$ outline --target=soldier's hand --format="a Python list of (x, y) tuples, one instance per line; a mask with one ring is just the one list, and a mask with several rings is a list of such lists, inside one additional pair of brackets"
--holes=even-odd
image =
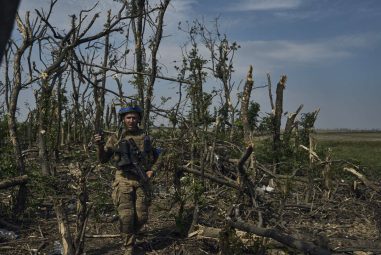
[(146, 172), (146, 174), (148, 178), (152, 178), (154, 174), (155, 173), (151, 170), (150, 170)]
[(104, 144), (103, 137), (101, 134), (95, 134), (94, 137), (94, 142), (96, 145), (100, 145)]

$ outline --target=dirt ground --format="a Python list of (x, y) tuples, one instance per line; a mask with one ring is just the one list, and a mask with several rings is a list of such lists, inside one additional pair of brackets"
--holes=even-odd
[[(381, 254), (380, 234), (381, 224), (381, 200), (362, 196), (353, 194), (341, 194), (335, 200), (318, 203), (309, 209), (299, 206), (288, 205), (282, 213), (282, 221), (277, 228), (281, 231), (303, 240), (310, 240), (323, 246), (328, 246), (336, 254)], [(194, 237), (189, 238), (181, 236), (176, 227), (174, 216), (176, 209), (168, 210), (162, 208), (169, 205), (171, 196), (167, 193), (158, 193), (150, 209), (150, 220), (138, 237), (138, 254), (219, 254), (219, 239)], [(15, 240), (0, 242), (0, 254), (52, 254), (54, 241), (58, 241), (57, 224), (54, 213), (44, 211), (44, 217), (29, 219), (24, 219), (24, 224), (19, 232), (19, 237)], [(123, 254), (122, 243), (120, 237), (104, 238), (94, 238), (93, 235), (118, 235), (118, 223), (114, 219), (111, 211), (103, 216), (102, 222), (91, 220), (88, 225), (85, 249), (87, 255), (116, 254)], [(213, 218), (218, 218), (213, 207), (209, 205), (200, 210), (200, 223), (205, 224), (211, 223)], [(272, 249), (268, 249), (265, 254), (299, 254), (296, 252), (285, 248), (275, 242)], [(74, 222), (75, 214), (69, 214), (69, 221)], [(248, 246), (248, 252), (243, 254), (251, 254)], [(269, 242), (269, 240), (262, 240), (262, 242)], [(256, 236), (250, 236), (254, 240)]]
[[(331, 250), (333, 254), (381, 254), (381, 195), (360, 183), (354, 190), (352, 181), (341, 180), (336, 185), (332, 197), (328, 199), (322, 199), (323, 191), (319, 185), (314, 185), (312, 197), (308, 203), (301, 201), (306, 192), (306, 185), (295, 182), (289, 192), (286, 200), (281, 198), (285, 196), (283, 185), (275, 179), (275, 187), (274, 191), (264, 193), (256, 199), (260, 202), (257, 210), (242, 200), (240, 207), (242, 219), (248, 222), (255, 223), (258, 209), (263, 212), (264, 226), (273, 228), (280, 232)], [(209, 237), (198, 234), (188, 237), (182, 234), (176, 219), (179, 211), (179, 204), (174, 202), (175, 192), (171, 180), (164, 176), (159, 176), (155, 181), (155, 195), (150, 210), (150, 219), (138, 237), (138, 254), (220, 254), (222, 244), (221, 239), (214, 237)], [(0, 255), (7, 255), (41, 254), (54, 255), (54, 245), (59, 243), (58, 227), (52, 203), (47, 197), (39, 205), (35, 205), (35, 210), (18, 222), (14, 222), (10, 219), (2, 220), (16, 225), (18, 238), (13, 240), (0, 239)], [(113, 207), (110, 199), (105, 201), (102, 214), (98, 215), (91, 214), (86, 230), (85, 247), (85, 254), (90, 255), (113, 254), (117, 255), (123, 254), (122, 241), (118, 234), (118, 224)], [(214, 184), (208, 182), (208, 189), (203, 195), (199, 210), (198, 226), (203, 226), (224, 229), (230, 206), (236, 204), (241, 195), (227, 187)], [(243, 240), (239, 240), (235, 254), (302, 254), (296, 250), (289, 248), (269, 238), (262, 238), (248, 233)], [(66, 208), (70, 224), (74, 227), (76, 218), (75, 205), (70, 199), (66, 199)], [(192, 222), (193, 208), (191, 199), (185, 205), (183, 222), (188, 223)], [(95, 171), (93, 178), (104, 179), (106, 193), (111, 191), (107, 189), (111, 181), (106, 177), (102, 171)], [(9, 194), (2, 192), (1, 197), (3, 210), (5, 201), (9, 198)], [(98, 194), (91, 190), (90, 201), (94, 200)], [(183, 177), (193, 180), (190, 174)], [(7, 227), (0, 224), (0, 228), (7, 229)], [(104, 237), (104, 235), (113, 235), (113, 237)], [(258, 246), (264, 247), (258, 250)], [(378, 187), (381, 182), (377, 181)]]

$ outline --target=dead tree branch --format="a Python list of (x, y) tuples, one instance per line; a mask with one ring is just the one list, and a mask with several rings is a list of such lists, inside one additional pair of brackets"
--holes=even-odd
[(316, 245), (312, 243), (307, 241), (299, 240), (289, 235), (282, 233), (275, 229), (268, 229), (255, 226), (247, 222), (239, 221), (228, 220), (228, 223), (233, 227), (240, 230), (255, 234), (260, 236), (267, 237), (271, 238), (275, 240), (292, 248), (300, 250), (306, 254), (317, 255), (328, 255), (332, 253), (327, 249)]
[(377, 186), (370, 181), (362, 174), (355, 170), (354, 168), (344, 167), (344, 170), (352, 174), (358, 178), (360, 180), (368, 187), (379, 193), (381, 193), (381, 188)]
[(203, 177), (208, 179), (214, 182), (239, 190), (241, 190), (240, 186), (235, 182), (226, 178), (223, 179), (215, 176), (215, 174), (206, 173), (206, 172), (203, 173), (200, 171), (189, 168), (185, 166), (181, 166), (180, 169), (181, 170), (185, 172), (191, 173), (199, 176), (203, 176)]
[(253, 68), (250, 64), (248, 73), (246, 79), (246, 83), (245, 83), (241, 101), (241, 118), (243, 126), (244, 132), (244, 140), (247, 146), (248, 145), (250, 144), (250, 133), (251, 128), (249, 123), (249, 119), (248, 112), (250, 100), (251, 93), (253, 86), (254, 83), (253, 78)]

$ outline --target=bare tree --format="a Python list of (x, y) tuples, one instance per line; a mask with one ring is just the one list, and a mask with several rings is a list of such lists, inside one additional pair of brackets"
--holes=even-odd
[[(213, 76), (218, 79), (221, 83), (223, 97), (222, 102), (222, 106), (217, 114), (220, 119), (222, 130), (225, 130), (226, 123), (230, 123), (231, 127), (235, 121), (236, 107), (233, 103), (233, 99), (232, 94), (235, 84), (232, 80), (232, 74), (234, 71), (233, 63), (236, 51), (241, 47), (235, 42), (230, 42), (225, 34), (222, 35), (219, 28), (218, 19), (215, 19), (213, 29), (209, 29), (206, 25), (196, 20), (197, 30), (194, 31), (199, 31), (204, 45), (208, 50), (210, 54), (210, 60), (211, 65), (209, 68), (212, 72)], [(234, 132), (234, 128), (231, 128), (230, 137), (233, 137)]]
[(142, 123), (144, 128), (147, 129), (149, 125), (149, 118), (152, 106), (153, 94), (154, 86), (158, 70), (157, 61), (157, 55), (163, 34), (164, 19), (164, 15), (169, 4), (170, 0), (165, 0), (161, 4), (158, 15), (156, 19), (156, 24), (152, 24), (155, 28), (155, 32), (150, 46), (151, 52), (151, 71), (149, 77), (148, 83), (146, 87), (146, 94), (144, 104), (144, 115)]
[[(94, 87), (93, 90), (94, 100), (96, 108), (95, 111), (95, 130), (99, 130), (100, 129), (103, 122), (104, 109), (105, 105), (105, 91), (107, 76), (106, 78), (107, 73), (107, 69), (101, 69), (100, 73), (102, 77), (101, 76), (100, 83), (100, 87)], [(110, 44), (109, 39), (110, 41), (110, 36), (108, 33), (104, 38), (104, 52), (102, 64), (102, 67), (107, 67), (108, 63)], [(105, 29), (108, 29), (110, 27), (111, 19), (111, 10), (109, 10), (107, 16), (107, 20), (105, 25)], [(96, 83), (97, 75), (94, 76), (94, 77)]]
[[(20, 142), (18, 137), (16, 117), (17, 105), (20, 92), (24, 85), (32, 82), (32, 80), (25, 82), (22, 81), (22, 59), (28, 48), (32, 47), (35, 42), (42, 39), (46, 31), (45, 26), (36, 26), (37, 22), (33, 22), (33, 25), (31, 25), (29, 13), (27, 11), (24, 21), (17, 15), (16, 18), (17, 26), (22, 38), (21, 43), (18, 45), (14, 43), (12, 45), (15, 49), (13, 57), (13, 79), (11, 83), (9, 78), (6, 78), (7, 87), (7, 91), (10, 91), (9, 99), (6, 94), (8, 118), (8, 122), (9, 136), (13, 146), (18, 171), (21, 176), (25, 173), (25, 163), (22, 155)], [(16, 215), (23, 210), (26, 198), (26, 189), (25, 185), (21, 185), (19, 191), (15, 211)], [(49, 11), (48, 15), (50, 15)]]

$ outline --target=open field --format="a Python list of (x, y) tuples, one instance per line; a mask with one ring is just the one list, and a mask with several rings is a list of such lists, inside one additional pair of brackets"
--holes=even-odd
[(347, 160), (363, 167), (366, 173), (376, 176), (381, 176), (381, 132), (351, 132), (317, 132), (316, 137), (318, 144), (318, 150), (324, 150), (331, 147), (332, 151), (333, 159), (340, 159)]
[(381, 132), (373, 132), (347, 131), (343, 132), (335, 131), (317, 131), (316, 136), (319, 142), (320, 141), (352, 141), (357, 142), (355, 141), (368, 142), (381, 142)]

